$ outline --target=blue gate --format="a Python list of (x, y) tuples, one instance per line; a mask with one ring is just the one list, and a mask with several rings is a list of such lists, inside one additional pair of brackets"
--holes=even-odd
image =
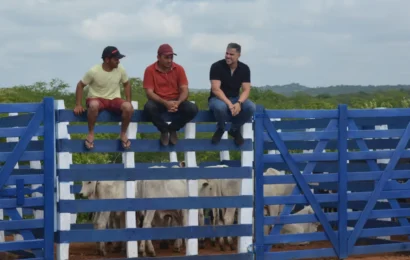
[[(254, 250), (256, 259), (292, 259), (330, 257), (346, 258), (351, 255), (404, 251), (410, 250), (410, 243), (392, 240), (369, 239), (376, 236), (410, 235), (409, 223), (405, 216), (410, 216), (410, 209), (401, 207), (397, 199), (410, 197), (410, 183), (399, 184), (396, 180), (409, 178), (409, 151), (410, 123), (410, 109), (390, 109), (376, 110), (372, 109), (348, 110), (346, 105), (339, 105), (338, 109), (330, 110), (268, 110), (258, 107), (254, 120), (255, 143), (255, 227)], [(306, 223), (319, 222), (321, 227), (317, 232), (303, 232), (299, 234), (282, 234), (281, 230), (285, 225)], [(272, 245), (291, 242), (296, 243), (303, 242), (316, 243), (323, 241), (317, 249), (284, 251), (274, 249)], [(268, 184), (282, 185), (296, 183), (290, 194), (280, 194), (276, 196), (263, 196)], [(279, 216), (264, 216), (267, 205), (285, 205)], [(314, 214), (291, 214), (295, 206), (309, 206), (314, 210)], [(362, 130), (371, 125), (384, 125), (391, 125), (398, 129), (378, 130)], [(268, 167), (287, 172), (288, 174), (272, 176), (263, 175)], [(316, 194), (315, 185), (332, 191), (332, 194)], [(382, 222), (374, 219), (392, 217), (399, 218), (396, 222)], [(337, 208), (337, 213), (324, 213), (323, 207)], [(268, 233), (264, 232), (264, 225), (274, 226)], [(265, 154), (266, 150), (278, 150), (278, 154)], [(381, 164), (377, 159), (388, 159), (389, 163)], [(400, 158), (405, 158), (405, 164), (398, 164)], [(379, 201), (384, 199), (388, 201), (380, 207)], [(301, 153), (301, 150), (312, 150), (312, 153)], [(316, 128), (314, 132), (305, 132), (309, 128)], [(282, 121), (271, 121), (279, 117)], [(366, 245), (370, 240), (374, 245)]]
[[(50, 98), (45, 98), (42, 103), (0, 104), (0, 113), (20, 113), (16, 116), (4, 116), (0, 118), (0, 136), (3, 140), (0, 144), (0, 161), (1, 165), (0, 172), (0, 209), (4, 212), (5, 220), (0, 221), (0, 229), (5, 233), (7, 238), (16, 234), (20, 235), (24, 240), (20, 241), (11, 241), (6, 238), (6, 242), (0, 243), (0, 252), (17, 255), (19, 259), (25, 258), (36, 259), (54, 259), (54, 209), (55, 205), (54, 196), (55, 152), (55, 129), (54, 100)], [(42, 210), (45, 218), (39, 219), (26, 218), (28, 214), (34, 210)], [(33, 160), (41, 161), (41, 169), (33, 170), (23, 164)], [(4, 138), (19, 137), (19, 142), (4, 142)], [(34, 192), (43, 193), (42, 197), (31, 196)], [(16, 163), (24, 165), (15, 170)], [(30, 185), (34, 184), (38, 186), (34, 191)], [(36, 135), (41, 140), (32, 140)], [(22, 208), (21, 215), (17, 208)]]

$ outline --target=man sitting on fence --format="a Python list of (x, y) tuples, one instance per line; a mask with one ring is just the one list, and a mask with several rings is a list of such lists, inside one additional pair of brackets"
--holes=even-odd
[[(126, 55), (121, 54), (117, 48), (112, 46), (107, 46), (103, 51), (102, 55), (103, 63), (95, 65), (87, 71), (82, 80), (78, 81), (76, 92), (76, 105), (73, 112), (78, 115), (85, 111), (82, 105), (82, 100), (83, 90), (85, 86), (89, 86), (87, 99), (86, 100), (86, 105), (88, 109), (88, 128), (89, 132), (85, 142), (86, 149), (94, 149), (94, 128), (99, 111), (106, 109), (106, 110), (122, 114), (122, 121), (120, 133), (120, 139), (124, 149), (129, 149), (131, 142), (127, 137), (126, 132), (130, 122), (134, 110), (131, 103), (131, 86), (126, 72), (122, 65), (119, 65), (120, 61), (118, 61)], [(125, 100), (121, 98), (120, 83), (124, 86)]]
[[(183, 67), (174, 62), (173, 59), (175, 54), (171, 46), (167, 44), (164, 44), (159, 47), (157, 55), (157, 61), (147, 67), (144, 74), (143, 84), (148, 100), (144, 107), (144, 113), (147, 117), (157, 128), (161, 132), (160, 141), (162, 145), (166, 146), (170, 143), (176, 145), (178, 138), (177, 131), (183, 127), (196, 116), (198, 112), (198, 108), (195, 104), (188, 101), (188, 81)], [(177, 117), (168, 125), (162, 116), (167, 111), (175, 115)]]
[[(234, 43), (229, 43), (226, 50), (225, 59), (220, 60), (212, 64), (210, 71), (211, 90), (208, 102), (209, 108), (213, 113), (217, 122), (217, 129), (212, 138), (212, 143), (215, 144), (219, 143), (225, 131), (225, 123), (232, 117), (232, 124), (228, 133), (233, 137), (236, 145), (242, 145), (244, 140), (240, 132), (241, 126), (249, 120), (250, 120), (256, 109), (255, 104), (248, 99), (251, 87), (251, 81), (250, 70), (248, 66), (238, 60), (241, 53), (241, 45)], [(240, 95), (241, 86), (243, 90)]]

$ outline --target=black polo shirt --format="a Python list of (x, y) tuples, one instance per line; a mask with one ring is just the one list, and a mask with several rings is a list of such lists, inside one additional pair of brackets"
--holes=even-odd
[[(210, 80), (221, 80), (221, 89), (227, 97), (238, 97), (240, 92), (241, 85), (245, 82), (246, 83), (251, 82), (250, 74), (250, 70), (248, 66), (244, 63), (238, 61), (238, 65), (233, 74), (231, 76), (231, 70), (224, 58), (212, 64), (210, 71)], [(210, 94), (210, 98), (215, 96), (211, 89)]]

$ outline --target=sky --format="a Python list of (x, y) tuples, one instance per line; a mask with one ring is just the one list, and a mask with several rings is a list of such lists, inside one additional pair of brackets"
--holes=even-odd
[(174, 61), (185, 68), (190, 88), (210, 89), (209, 70), (212, 63), (224, 57), (227, 44), (231, 42), (239, 43), (242, 47), (241, 61), (250, 66), (252, 86), (258, 86), (297, 83), (311, 87), (345, 84), (368, 85), (397, 84), (410, 84), (410, 1), (405, 0), (118, 0), (8, 0), (0, 0), (0, 88), (23, 84), (32, 84), (39, 81), (50, 82), (54, 77), (69, 83), (71, 92), (88, 69), (101, 61), (102, 50), (108, 45), (116, 46), (126, 57), (120, 61), (130, 77), (143, 77), (145, 68), (156, 61), (157, 49), (163, 43), (169, 43), (177, 54)]

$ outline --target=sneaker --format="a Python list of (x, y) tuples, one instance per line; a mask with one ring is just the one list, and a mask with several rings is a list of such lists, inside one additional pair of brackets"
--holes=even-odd
[(234, 141), (236, 145), (240, 146), (244, 143), (244, 139), (243, 139), (242, 135), (239, 130), (235, 130), (233, 131), (231, 130), (227, 133), (234, 138)]
[(212, 144), (216, 144), (219, 143), (225, 131), (219, 128), (215, 131), (215, 132), (212, 137)]
[(167, 146), (169, 143), (169, 137), (168, 132), (161, 132), (160, 141), (163, 146)]
[(169, 137), (171, 144), (175, 145), (178, 141), (178, 136), (176, 131), (170, 131), (170, 135)]

